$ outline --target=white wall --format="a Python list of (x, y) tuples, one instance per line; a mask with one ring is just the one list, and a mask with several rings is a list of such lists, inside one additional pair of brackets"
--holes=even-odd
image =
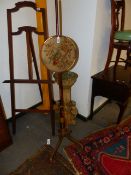
[[(97, 6), (95, 24), (94, 38), (93, 45), (93, 51), (92, 49), (93, 54), (91, 59), (92, 61), (91, 70), (90, 75), (93, 75), (103, 70), (105, 66), (106, 60), (108, 53), (109, 42), (111, 27), (111, 7), (110, 0), (97, 0)], [(103, 103), (106, 99), (101, 97), (95, 97), (94, 109), (95, 109)], [(90, 80), (90, 89), (89, 102), (90, 100), (91, 92), (91, 88), (92, 80)]]
[[(9, 74), (9, 66), (8, 45), (8, 41), (7, 24), (7, 20), (6, 9), (9, 8), (13, 8), (16, 2), (18, 2), (21, 0), (1, 0), (0, 3), (0, 54), (0, 94), (2, 97), (7, 117), (7, 118), (11, 117), (10, 95), (10, 85), (8, 84), (3, 84), (2, 82), (7, 79), (10, 79)], [(29, 107), (39, 102), (40, 98), (38, 87), (35, 85), (28, 85), (22, 84), (16, 86), (16, 103), (18, 108), (24, 108)], [(25, 41), (23, 36), (21, 36), (16, 39), (15, 38), (14, 44), (15, 70), (15, 77), (18, 78), (26, 78), (27, 76), (27, 67), (23, 65), (27, 65), (25, 60), (24, 57), (26, 56)], [(13, 15), (13, 30), (15, 31), (17, 30), (17, 26), (22, 25), (27, 25), (36, 26), (36, 15), (34, 11), (32, 9), (27, 11), (27, 9), (24, 11), (21, 10), (19, 14), (18, 13)], [(38, 56), (38, 46), (37, 48), (38, 43), (37, 39), (34, 35), (34, 40), (36, 44), (36, 48), (37, 54)]]
[(72, 99), (76, 101), (78, 110), (81, 115), (85, 116), (89, 115), (88, 114), (90, 103), (89, 98), (88, 100), (90, 89), (90, 73), (92, 57), (93, 44), (94, 36), (95, 24), (96, 12), (97, 4), (97, 0), (82, 0), (84, 1), (78, 0), (63, 0), (63, 34), (71, 37), (75, 40), (78, 45), (79, 49), (79, 60), (77, 64), (72, 71), (74, 71), (78, 74), (78, 78), (76, 83), (75, 84), (72, 89)]

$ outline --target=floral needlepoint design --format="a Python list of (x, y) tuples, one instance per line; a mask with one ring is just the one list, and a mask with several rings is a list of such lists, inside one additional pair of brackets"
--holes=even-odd
[(57, 42), (57, 36), (53, 36), (46, 40), (43, 46), (42, 45), (41, 54), (43, 62), (49, 70), (56, 72), (62, 72), (67, 71), (73, 68), (77, 62), (79, 54), (78, 48), (76, 44), (71, 38), (63, 36), (59, 36), (60, 40), (60, 42)]

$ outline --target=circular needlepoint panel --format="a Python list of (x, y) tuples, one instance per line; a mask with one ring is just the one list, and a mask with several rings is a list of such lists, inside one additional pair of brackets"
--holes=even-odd
[(73, 68), (77, 62), (78, 61), (79, 51), (77, 45), (71, 38), (64, 36), (55, 36), (48, 38), (44, 43), (44, 44), (42, 47), (41, 52), (42, 60), (45, 65), (47, 68), (48, 69), (55, 72), (62, 72), (67, 71)]

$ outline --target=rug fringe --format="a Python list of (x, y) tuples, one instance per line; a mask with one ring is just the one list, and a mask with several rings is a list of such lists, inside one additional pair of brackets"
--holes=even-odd
[(63, 151), (70, 163), (74, 170), (75, 170), (76, 174), (74, 175), (83, 175), (81, 174), (83, 173), (79, 172), (78, 171), (75, 167), (72, 161), (69, 157), (64, 148), (63, 147)]

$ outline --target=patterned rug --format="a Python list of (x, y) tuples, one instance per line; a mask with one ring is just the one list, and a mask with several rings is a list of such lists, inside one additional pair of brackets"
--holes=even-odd
[(28, 159), (13, 172), (8, 175), (71, 175), (75, 174), (75, 172), (71, 165), (61, 154), (57, 153), (53, 162), (52, 164), (50, 161), (50, 156), (54, 149), (50, 146), (45, 145), (41, 150), (40, 150), (33, 156)]
[(98, 132), (92, 134), (82, 139), (80, 142), (83, 146), (83, 150), (79, 151), (77, 146), (74, 144), (70, 145), (65, 148), (64, 147), (65, 152), (72, 164), (76, 171), (76, 174), (83, 175), (131, 175), (131, 115), (128, 119), (122, 122), (118, 125), (114, 125)]

